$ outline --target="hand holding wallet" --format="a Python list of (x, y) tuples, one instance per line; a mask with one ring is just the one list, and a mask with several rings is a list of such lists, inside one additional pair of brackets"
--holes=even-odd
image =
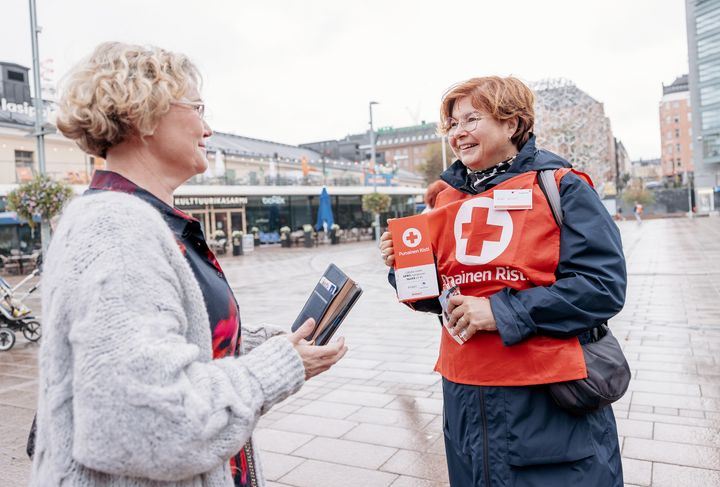
[(316, 325), (312, 333), (307, 336), (307, 340), (317, 345), (323, 345), (327, 344), (359, 297), (362, 293), (362, 289), (334, 264), (330, 264), (316, 285), (307, 301), (292, 326), (292, 332), (296, 331), (308, 318), (314, 318)]

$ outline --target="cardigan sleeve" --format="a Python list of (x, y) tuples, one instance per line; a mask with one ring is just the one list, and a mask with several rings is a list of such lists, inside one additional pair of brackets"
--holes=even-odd
[(277, 325), (266, 323), (261, 324), (251, 325), (243, 324), (241, 328), (241, 341), (243, 354), (247, 353), (264, 343), (269, 339), (276, 336), (282, 335), (288, 333), (285, 329)]
[(272, 338), (244, 356), (211, 360), (202, 356), (200, 347), (188, 341), (192, 327), (210, 325), (189, 322), (182, 302), (188, 297), (169, 256), (175, 242), (165, 234), (161, 217), (137, 218), (126, 208), (105, 208), (102, 216), (85, 225), (80, 221), (67, 248), (81, 247), (82, 252), (65, 252), (66, 267), (77, 270), (64, 278), (73, 299), (63, 303), (54, 302), (53, 314), (71, 320), (69, 339), (72, 352), (73, 459), (88, 468), (110, 474), (172, 482), (207, 472), (227, 461), (249, 438), (262, 413), (300, 388), (304, 381), (303, 362), (285, 337)]
[(560, 259), (556, 274), (556, 282), (550, 286), (542, 286), (519, 291), (506, 288), (489, 298), (499, 333), (505, 345), (513, 345), (536, 334), (565, 338), (578, 335), (608, 320), (621, 310), (625, 302), (626, 282), (626, 267), (619, 230), (593, 189), (576, 175), (570, 173), (561, 180), (560, 190), (562, 211), (564, 218), (560, 236)]

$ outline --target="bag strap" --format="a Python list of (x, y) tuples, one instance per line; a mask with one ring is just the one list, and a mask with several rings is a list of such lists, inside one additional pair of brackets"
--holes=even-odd
[(561, 201), (559, 192), (555, 178), (555, 169), (546, 169), (538, 172), (538, 183), (546, 198), (551, 208), (555, 220), (558, 226), (562, 227), (563, 218), (561, 206)]
[[(555, 220), (558, 226), (561, 227), (563, 220), (559, 190), (555, 178), (555, 169), (546, 169), (538, 172), (538, 183), (546, 198), (551, 208)], [(597, 342), (608, 333), (609, 329), (607, 321), (589, 330), (589, 343)]]

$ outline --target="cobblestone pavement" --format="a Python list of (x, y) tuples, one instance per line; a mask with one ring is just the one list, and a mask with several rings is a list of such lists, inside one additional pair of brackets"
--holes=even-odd
[[(271, 322), (289, 327), (317, 279), (330, 261), (338, 264), (364, 288), (364, 294), (341, 329), (351, 350), (346, 358), (330, 372), (309, 381), (298, 394), (272, 409), (262, 420), (256, 433), (270, 487), (350, 487), (354, 486), (431, 487), (447, 485), (441, 427), (442, 402), (439, 377), (432, 372), (439, 336), (437, 321), (432, 317), (411, 312), (397, 302), (385, 281), (385, 270), (372, 243), (365, 242), (309, 249), (264, 248), (244, 257), (220, 259), (237, 294), (244, 322)], [(720, 485), (720, 243), (720, 220), (715, 218), (651, 220), (642, 223), (620, 222), (630, 274), (626, 308), (610, 324), (626, 350), (634, 379), (626, 396), (614, 406), (621, 440), (626, 486), (666, 487)], [(36, 398), (37, 347), (20, 337), (13, 351), (0, 354), (0, 485), (27, 485), (29, 463), (23, 452)], [(40, 307), (34, 297), (29, 305)]]

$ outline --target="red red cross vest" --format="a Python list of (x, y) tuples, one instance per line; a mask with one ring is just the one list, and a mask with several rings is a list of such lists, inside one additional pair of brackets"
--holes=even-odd
[[(457, 285), (463, 295), (488, 297), (507, 287), (520, 290), (553, 284), (559, 259), (560, 230), (554, 219), (548, 202), (538, 184), (536, 172), (527, 172), (512, 178), (478, 195), (468, 195), (451, 188), (440, 193), (436, 202), (436, 209), (428, 213), (440, 284), (444, 288)], [(510, 386), (532, 385), (587, 378), (582, 350), (577, 338), (560, 339), (543, 336), (534, 336), (515, 345), (505, 347), (498, 332), (479, 332), (463, 345), (458, 344), (443, 328), (439, 357), (435, 368), (444, 378), (457, 383), (479, 385)], [(493, 210), (493, 191), (504, 189), (532, 189), (532, 210)], [(571, 169), (560, 169), (555, 174), (557, 184)], [(577, 173), (591, 183), (586, 175)]]

